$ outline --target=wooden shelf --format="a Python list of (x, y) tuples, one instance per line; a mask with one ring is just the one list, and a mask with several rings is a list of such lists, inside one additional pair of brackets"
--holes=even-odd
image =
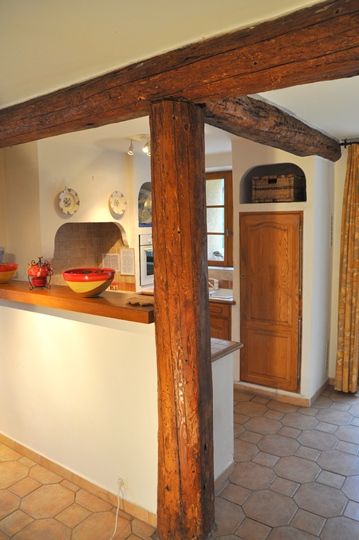
[(64, 310), (77, 312), (135, 322), (149, 324), (154, 322), (154, 306), (135, 306), (126, 304), (130, 299), (138, 298), (143, 303), (143, 296), (131, 293), (103, 292), (100, 297), (92, 298), (82, 298), (66, 286), (51, 285), (51, 289), (36, 289), (30, 290), (28, 282), (13, 280), (6, 284), (0, 284), (0, 299), (20, 303), (36, 305)]

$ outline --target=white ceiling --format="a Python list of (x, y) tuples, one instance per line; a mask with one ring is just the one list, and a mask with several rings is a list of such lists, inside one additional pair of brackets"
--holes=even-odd
[[(216, 2), (205, 0), (159, 0), (131, 2), (120, 0), (0, 0), (0, 109), (92, 77), (195, 41), (243, 27), (318, 3), (312, 0), (224, 0)], [(359, 137), (359, 105), (356, 101), (359, 94), (359, 77), (329, 82), (318, 83), (264, 93), (262, 97), (294, 114), (314, 127), (339, 139)], [(137, 120), (63, 136), (77, 144), (85, 142), (108, 148), (128, 149), (128, 140), (135, 134), (148, 133), (148, 119)], [(206, 126), (206, 152), (230, 151), (230, 135)]]

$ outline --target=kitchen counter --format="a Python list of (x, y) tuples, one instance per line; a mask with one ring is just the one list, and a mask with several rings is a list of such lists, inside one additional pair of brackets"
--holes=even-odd
[(103, 292), (100, 297), (90, 298), (83, 298), (72, 291), (69, 287), (65, 286), (51, 285), (51, 289), (29, 289), (29, 282), (13, 280), (5, 284), (0, 284), (0, 299), (27, 304), (36, 305), (76, 312), (107, 317), (134, 322), (149, 324), (154, 323), (154, 309), (153, 305), (144, 306), (138, 305), (129, 305), (128, 301), (132, 299), (143, 302), (143, 297), (135, 293)]

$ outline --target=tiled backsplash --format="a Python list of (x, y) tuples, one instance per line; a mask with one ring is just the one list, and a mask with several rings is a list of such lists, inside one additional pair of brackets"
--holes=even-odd
[[(102, 266), (102, 255), (107, 253), (114, 254), (120, 254), (121, 248), (125, 247), (122, 240), (121, 231), (115, 223), (108, 222), (106, 223), (67, 223), (61, 226), (58, 230), (55, 237), (55, 244), (54, 257), (52, 261), (52, 265), (54, 272), (51, 282), (57, 285), (66, 285), (62, 277), (62, 272), (70, 268), (89, 267), (95, 267)], [(123, 276), (117, 271), (112, 285), (117, 284), (118, 290), (127, 291), (136, 291), (135, 276)]]
[(208, 278), (214, 278), (219, 280), (219, 288), (233, 289), (233, 268), (229, 268), (211, 267), (208, 270)]

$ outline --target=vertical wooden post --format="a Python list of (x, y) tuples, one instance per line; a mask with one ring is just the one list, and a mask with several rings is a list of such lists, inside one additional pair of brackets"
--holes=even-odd
[(202, 110), (197, 106), (186, 102), (164, 101), (152, 105), (150, 120), (151, 129), (153, 216), (153, 236), (155, 271), (155, 319), (158, 374), (158, 393), (159, 415), (157, 537), (161, 540), (207, 539), (214, 528), (213, 432), (212, 395), (212, 381), (210, 351), (207, 254), (204, 169), (204, 123)]

